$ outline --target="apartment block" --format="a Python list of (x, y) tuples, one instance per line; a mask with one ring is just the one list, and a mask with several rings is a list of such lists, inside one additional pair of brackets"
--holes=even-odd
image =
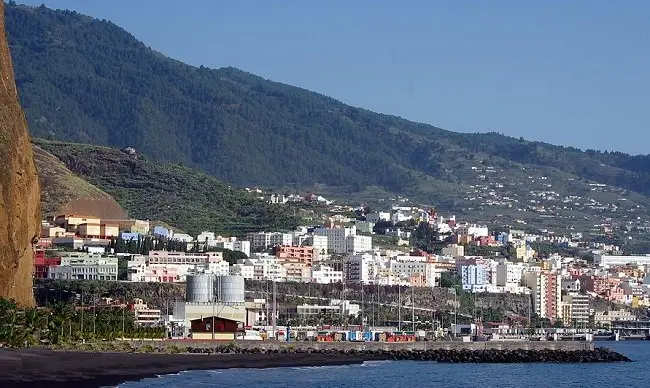
[(583, 327), (589, 323), (589, 297), (586, 295), (581, 295), (576, 293), (572, 293), (562, 297), (563, 304), (570, 306), (570, 314), (564, 322), (565, 326), (572, 326)]
[(279, 246), (276, 251), (276, 256), (281, 262), (286, 263), (302, 263), (311, 266), (313, 261), (314, 252), (314, 248), (310, 246)]
[(526, 286), (530, 288), (532, 292), (533, 305), (534, 311), (539, 317), (554, 320), (560, 317), (561, 289), (561, 276), (555, 273), (544, 271), (538, 272), (527, 272), (524, 277)]
[(467, 291), (474, 292), (483, 292), (490, 282), (489, 273), (488, 268), (484, 265), (464, 265), (460, 267), (460, 272), (462, 283), (462, 288)]

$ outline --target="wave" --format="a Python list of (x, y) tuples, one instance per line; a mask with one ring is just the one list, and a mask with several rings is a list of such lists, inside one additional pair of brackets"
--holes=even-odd
[(358, 366), (363, 367), (374, 367), (394, 362), (395, 361), (389, 360), (375, 360), (373, 361), (365, 361), (361, 364)]

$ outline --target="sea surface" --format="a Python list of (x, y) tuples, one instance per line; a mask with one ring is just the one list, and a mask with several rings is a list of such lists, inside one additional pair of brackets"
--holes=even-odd
[(644, 341), (612, 342), (596, 342), (597, 347), (608, 347), (626, 355), (635, 361), (630, 363), (590, 364), (440, 364), (433, 362), (399, 361), (370, 361), (360, 365), (313, 367), (294, 367), (263, 369), (238, 369), (185, 372), (121, 384), (119, 388), (172, 387), (247, 387), (266, 388), (277, 387), (324, 388), (391, 387), (409, 388), (422, 387), (479, 387), (483, 388), (530, 387), (650, 387), (650, 342)]

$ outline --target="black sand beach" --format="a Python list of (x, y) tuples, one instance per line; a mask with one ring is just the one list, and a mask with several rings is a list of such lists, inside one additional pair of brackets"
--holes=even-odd
[(33, 349), (16, 351), (0, 349), (0, 387), (91, 387), (114, 386), (126, 381), (138, 380), (159, 375), (175, 373), (185, 370), (202, 370), (236, 368), (262, 368), (296, 366), (316, 366), (358, 364), (364, 361), (363, 357), (354, 355), (292, 354), (215, 354), (211, 355), (199, 354), (182, 354), (178, 355), (129, 353), (100, 353), (68, 352)]

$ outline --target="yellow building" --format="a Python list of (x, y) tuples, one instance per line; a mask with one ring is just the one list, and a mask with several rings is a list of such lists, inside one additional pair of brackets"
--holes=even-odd
[(98, 223), (83, 223), (77, 226), (77, 231), (78, 235), (83, 238), (99, 238), (101, 235), (101, 225)]
[(108, 238), (117, 237), (119, 234), (119, 229), (118, 225), (114, 224), (115, 225), (107, 224), (101, 224), (100, 227), (100, 236), (103, 238), (110, 239)]
[(558, 310), (559, 310), (559, 317), (562, 321), (565, 326), (567, 326), (571, 324), (572, 320), (572, 304), (569, 302), (562, 301), (564, 302), (560, 302)]
[(100, 219), (96, 217), (84, 215), (60, 215), (55, 218), (55, 224), (63, 228), (69, 232), (78, 232), (78, 227), (82, 224), (100, 224)]

